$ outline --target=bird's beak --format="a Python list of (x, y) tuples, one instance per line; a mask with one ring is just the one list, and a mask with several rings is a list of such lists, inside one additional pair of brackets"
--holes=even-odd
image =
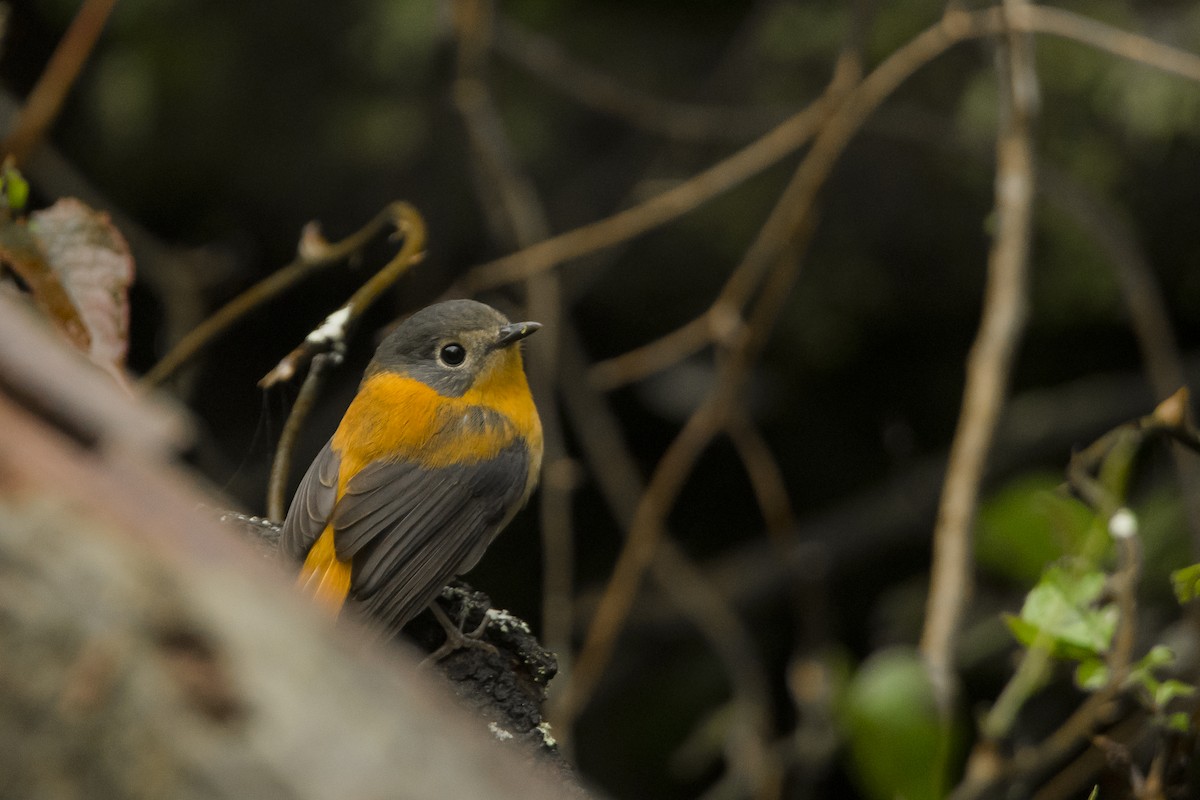
[(512, 323), (501, 327), (498, 332), (498, 337), (494, 346), (498, 348), (506, 347), (528, 336), (538, 330), (542, 327), (541, 323), (530, 321)]

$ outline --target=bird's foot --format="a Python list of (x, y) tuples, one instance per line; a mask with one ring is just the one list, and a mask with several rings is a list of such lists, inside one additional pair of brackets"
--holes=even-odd
[(436, 601), (430, 602), (430, 609), (444, 630), (446, 638), (443, 644), (427, 657), (421, 664), (430, 664), (438, 662), (456, 651), (468, 648), (481, 649), (494, 654), (498, 652), (496, 647), (482, 639), (488, 623), (486, 613), (477, 628), (469, 632), (463, 630), (466, 620), (466, 610), (464, 609), (462, 617), (456, 624)]

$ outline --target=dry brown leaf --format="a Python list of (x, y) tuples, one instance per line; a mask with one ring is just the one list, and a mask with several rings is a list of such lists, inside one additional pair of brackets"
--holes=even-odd
[(29, 229), (40, 245), (48, 263), (82, 320), (90, 339), (90, 346), (85, 348), (93, 361), (123, 380), (123, 368), (128, 346), (129, 305), (128, 290), (134, 276), (134, 265), (127, 243), (106, 213), (96, 211), (74, 198), (64, 198), (50, 207), (30, 214)]
[(23, 220), (16, 220), (6, 217), (0, 217), (0, 261), (7, 265), (24, 283), (31, 293), (35, 302), (47, 317), (80, 349), (86, 352), (90, 351), (91, 339), (86, 326), (68, 292), (60, 281), (58, 274), (50, 265), (41, 243)]

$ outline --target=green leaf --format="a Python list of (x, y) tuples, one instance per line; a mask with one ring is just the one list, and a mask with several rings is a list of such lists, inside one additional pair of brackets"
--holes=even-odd
[(1162, 682), (1154, 693), (1154, 702), (1156, 707), (1160, 709), (1165, 708), (1175, 697), (1186, 697), (1195, 693), (1195, 687), (1189, 684), (1174, 679), (1170, 679)]
[(1139, 661), (1136, 668), (1151, 670), (1163, 667), (1169, 666), (1175, 662), (1176, 657), (1173, 651), (1165, 645), (1158, 644), (1152, 647), (1150, 651)]
[(1099, 795), (1099, 789), (1098, 785), (1095, 785), (1089, 795), (1087, 800), (1097, 800)]
[(1097, 657), (1108, 649), (1115, 631), (1119, 610), (1111, 603), (1097, 607), (1093, 605), (1103, 591), (1106, 580), (1105, 574), (1094, 570), (1079, 572), (1055, 566), (1046, 570), (1040, 582), (1027, 595), (1019, 617), (1005, 617), (1015, 637), (1026, 647), (1045, 647), (1056, 657), (1081, 661)]
[(1173, 663), (1175, 659), (1174, 653), (1164, 645), (1155, 645), (1141, 660), (1131, 665), (1125, 685), (1143, 687), (1149, 696), (1153, 696), (1160, 686), (1159, 682), (1153, 674), (1154, 670), (1167, 666)]
[(0, 173), (0, 181), (2, 185), (6, 204), (9, 210), (16, 212), (22, 211), (27, 203), (30, 189), (28, 183), (17, 169), (10, 165), (5, 165)]
[(1096, 691), (1107, 685), (1110, 679), (1111, 673), (1108, 667), (1099, 659), (1091, 658), (1080, 662), (1075, 671), (1075, 683), (1083, 691)]
[(1190, 726), (1190, 718), (1188, 714), (1184, 712), (1175, 712), (1168, 716), (1166, 722), (1168, 728), (1183, 733), (1188, 733)]
[(1094, 513), (1081, 502), (1056, 490), (1062, 481), (1061, 475), (1049, 472), (1037, 472), (1019, 476), (990, 495), (981, 505), (976, 524), (976, 557), (984, 570), (1027, 586), (1036, 584), (1048, 564), (1066, 555), (1078, 552), (1093, 523)]
[(875, 800), (938, 800), (946, 794), (954, 731), (938, 712), (926, 664), (916, 652), (907, 648), (896, 648), (879, 652), (866, 661), (854, 676), (848, 688), (843, 719), (846, 730), (852, 772), (866, 796)]
[(1179, 602), (1183, 604), (1200, 597), (1200, 564), (1194, 564), (1171, 573), (1171, 579), (1175, 594)]

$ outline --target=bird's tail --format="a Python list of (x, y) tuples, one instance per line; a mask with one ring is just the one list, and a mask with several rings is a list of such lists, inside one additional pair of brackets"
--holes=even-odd
[(337, 559), (332, 527), (327, 527), (311, 548), (301, 569), (297, 584), (304, 591), (313, 596), (320, 605), (326, 608), (335, 616), (341, 611), (349, 592), (351, 579), (351, 563)]

